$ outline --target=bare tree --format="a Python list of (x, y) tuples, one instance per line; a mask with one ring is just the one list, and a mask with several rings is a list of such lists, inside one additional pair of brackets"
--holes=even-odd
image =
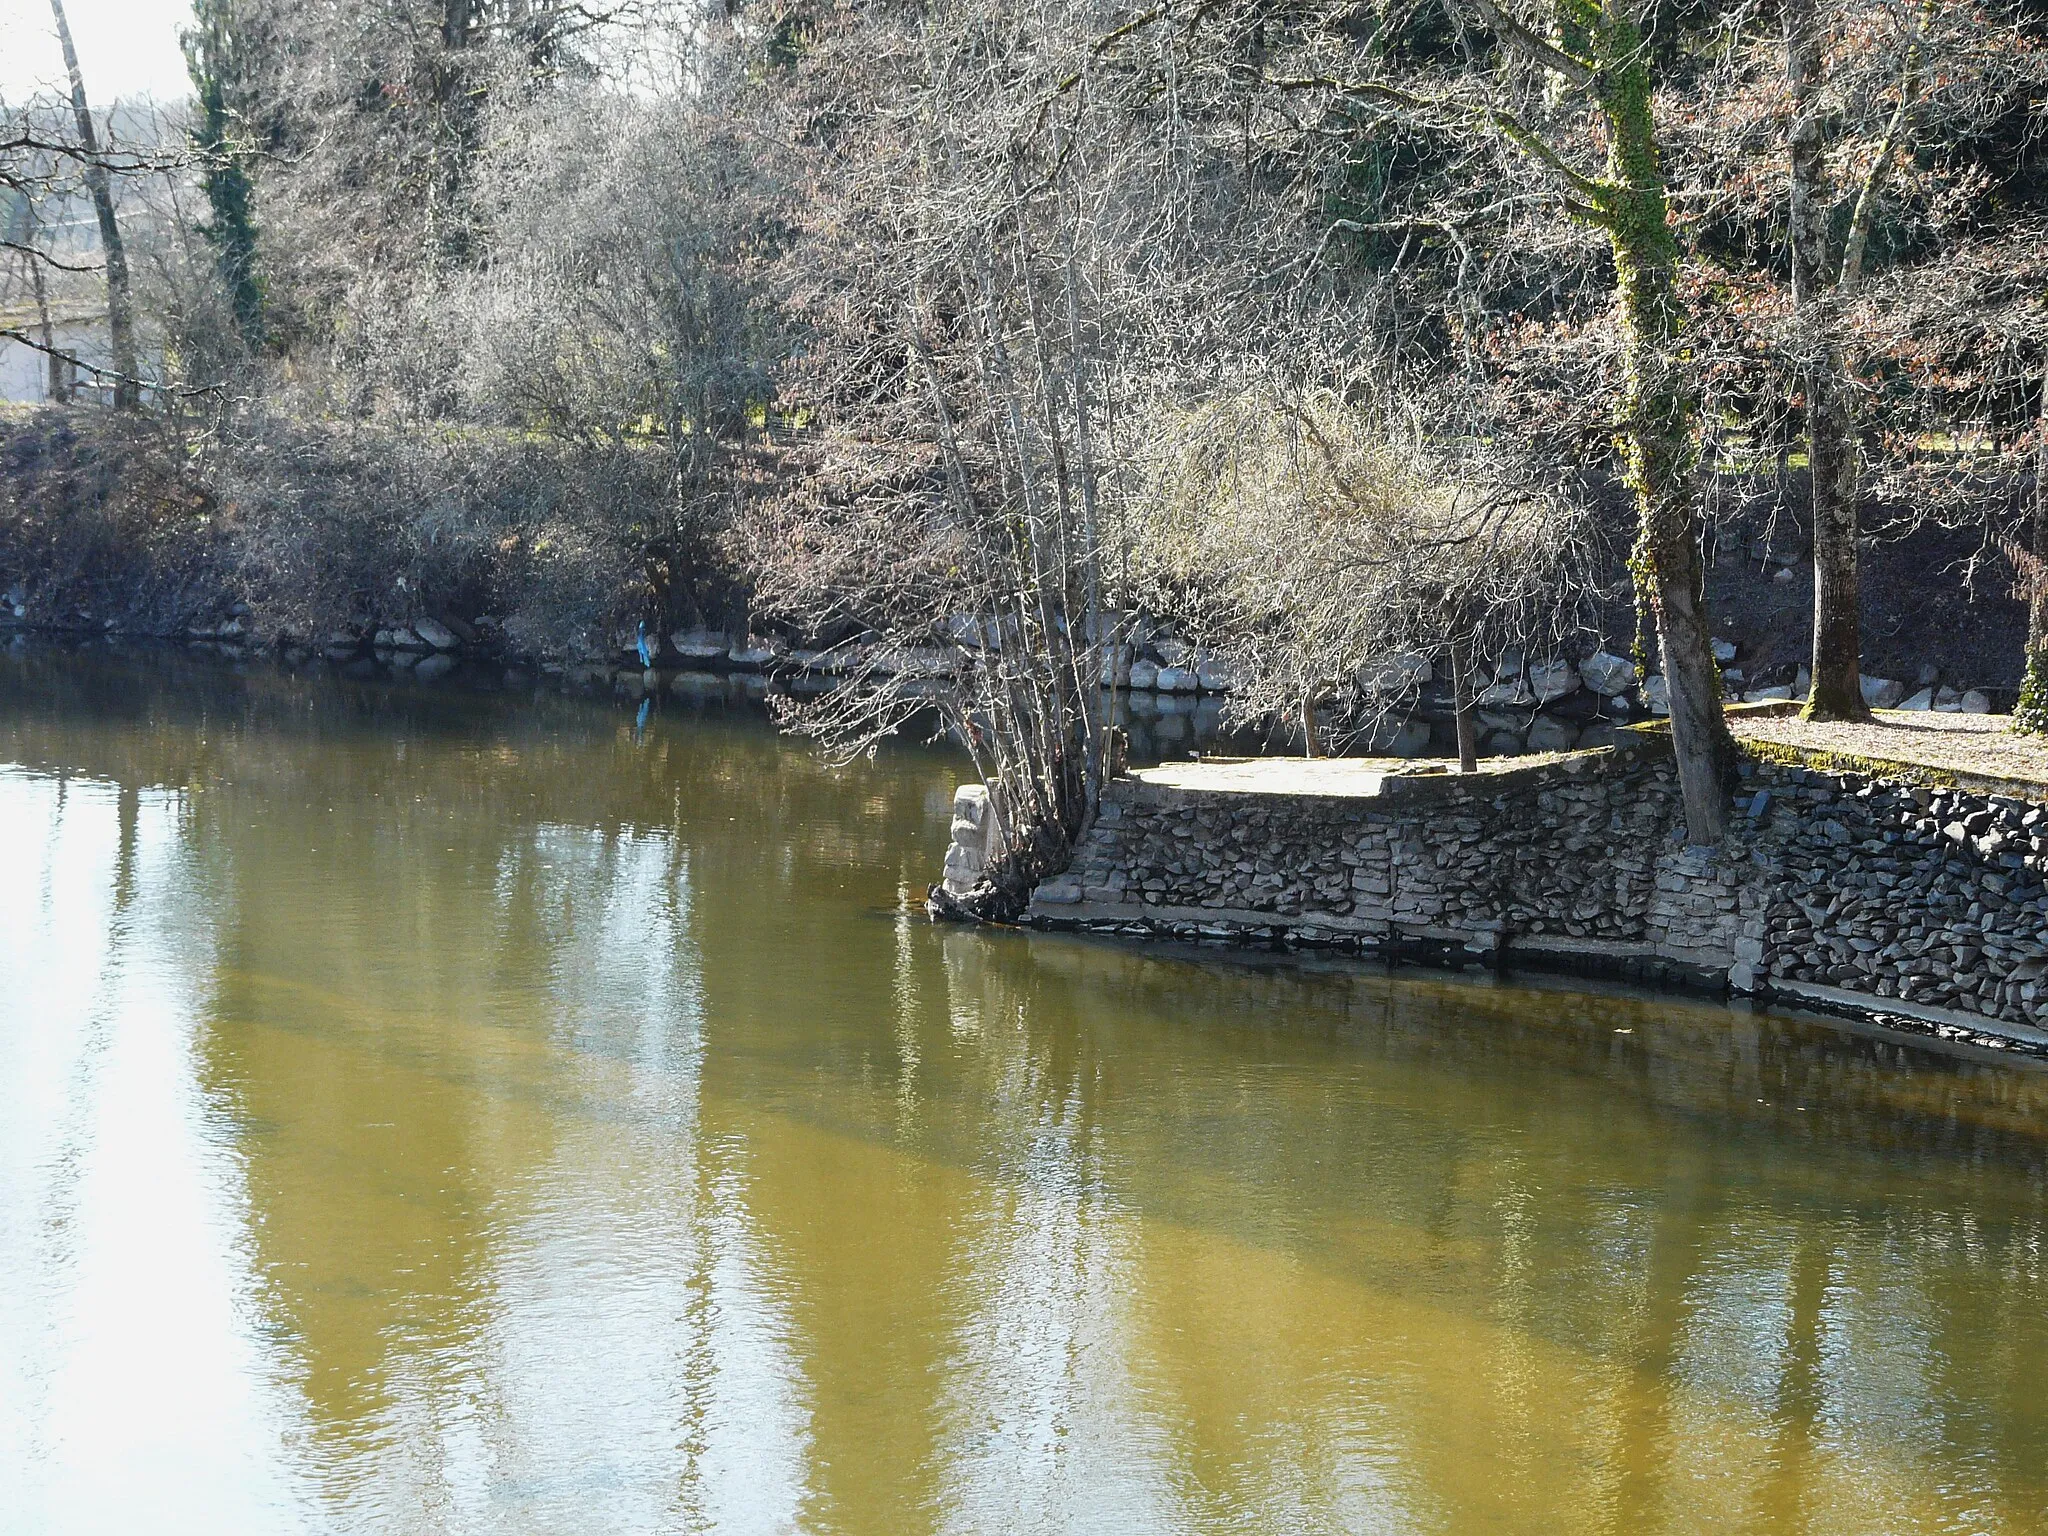
[(2048, 735), (2048, 362), (2042, 368), (2040, 411), (2035, 424), (2034, 481), (2028, 535), (2024, 548), (2015, 541), (2007, 550), (2019, 574), (2019, 590), (2028, 606), (2025, 666), (2020, 697), (2015, 712), (2015, 727), (2031, 734)]
[[(1422, 124), (1502, 142), (1540, 172), (1558, 204), (1604, 237), (1612, 254), (1614, 315), (1620, 338), (1621, 378), (1613, 410), (1614, 438), (1638, 519), (1631, 569), (1656, 629), (1669, 691), (1672, 734), (1692, 842), (1720, 843), (1726, 824), (1724, 777), (1732, 759), (1703, 596), (1695, 490), (1698, 379), (1685, 351), (1685, 312), (1677, 288), (1680, 248), (1673, 226), (1656, 113), (1655, 58), (1641, 0), (1603, 0), (1595, 6), (1548, 0), (1544, 25), (1526, 23), (1490, 0), (1474, 0), (1482, 27), (1508, 56), (1533, 66), (1544, 84), (1511, 110), (1497, 99), (1498, 84), (1475, 70), (1465, 81), (1404, 80), (1378, 54), (1367, 57), (1380, 73), (1290, 76), (1274, 80), (1283, 91), (1320, 90)], [(1424, 214), (1441, 230), (1455, 213)], [(1598, 170), (1584, 164), (1596, 154), (1605, 162)]]
[[(1683, 109), (1678, 173), (1694, 235), (1689, 277), (1700, 313), (1696, 354), (1704, 359), (1717, 412), (1737, 423), (1729, 437), (1763, 458), (1775, 449), (1782, 488), (1786, 457), (1799, 435), (1808, 443), (1815, 590), (1810, 712), (1824, 719), (1866, 715), (1860, 686), (1859, 554), (1866, 503), (1875, 496), (1919, 503), (1932, 517), (1956, 516), (1954, 491), (1935, 497), (1929, 465), (1956, 455), (1933, 445), (2025, 432), (2018, 417), (2034, 350), (2016, 308), (2038, 254), (2038, 116), (2027, 108), (2044, 83), (2041, 29), (1998, 0), (1932, 5), (1922, 0), (1791, 0), (1773, 12), (1730, 7), (1718, 20), (1711, 56)], [(1782, 183), (1765, 169), (1784, 146)]]
[(1018, 112), (1043, 95), (1044, 67), (1029, 60), (1051, 41), (1028, 20), (961, 8), (904, 30), (868, 31), (819, 73), (831, 94), (887, 82), (856, 159), (839, 160), (833, 202), (818, 209), (833, 235), (803, 248), (807, 309), (842, 317), (813, 359), (831, 428), (788, 498), (748, 530), (761, 610), (807, 627), (862, 637), (835, 692), (787, 709), (789, 722), (846, 752), (865, 750), (925, 709), (936, 709), (989, 781), (1007, 852), (963, 906), (980, 917), (1013, 914), (1039, 878), (1061, 867), (1096, 806), (1108, 756), (1101, 658), (1115, 637), (1103, 611), (1103, 473), (1109, 456), (1106, 339), (1099, 296), (1113, 178), (1103, 146), (1076, 129), (1087, 99), (1071, 96), (1038, 132), (1016, 132)]
[(114, 407), (123, 410), (135, 409), (141, 398), (134, 333), (133, 304), (126, 252), (114, 204), (111, 179), (106, 161), (101, 158), (99, 142), (62, 0), (51, 0), (52, 12), (69, 80), (70, 100), (83, 159), (84, 175), (98, 221), (104, 261)]
[[(56, 344), (48, 282), (44, 268), (53, 258), (42, 248), (40, 223), (35, 196), (18, 175), (8, 178), (4, 189), (12, 195), (13, 207), (4, 238), (4, 248), (18, 258), (18, 268), (27, 282), (36, 315), (36, 338), (30, 345), (41, 350), (46, 368), (47, 397), (54, 403), (65, 403), (69, 397), (67, 360)], [(19, 334), (1, 333), (21, 341)]]
[(1244, 723), (1301, 713), (1309, 752), (1316, 750), (1318, 706), (1327, 700), (1365, 736), (1429, 674), (1450, 676), (1459, 718), (1461, 766), (1477, 767), (1470, 709), (1477, 659), (1524, 651), (1560, 653), (1589, 586), (1585, 511), (1504, 459), (1499, 445), (1450, 445), (1400, 436), (1329, 384), (1302, 396), (1259, 382), (1179, 414), (1157, 409), (1163, 429), (1136, 513), (1137, 596), (1229, 660), (1233, 682), (1230, 713)]

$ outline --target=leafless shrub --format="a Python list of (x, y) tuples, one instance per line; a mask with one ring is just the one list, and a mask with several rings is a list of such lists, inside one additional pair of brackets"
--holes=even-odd
[(1373, 689), (1369, 681), (1412, 657), (1469, 677), (1474, 662), (1512, 649), (1555, 654), (1569, 641), (1588, 584), (1586, 518), (1580, 505), (1531, 484), (1485, 450), (1400, 435), (1329, 388), (1292, 396), (1266, 386), (1229, 395), (1172, 419), (1153, 456), (1135, 542), (1140, 597), (1151, 610), (1171, 616), (1234, 663), (1233, 716), (1315, 716), (1315, 701), (1338, 696), (1363, 705), (1358, 723), (1369, 726), (1395, 690)]
[(612, 654), (614, 631), (638, 614), (688, 611), (719, 596), (672, 586), (669, 568), (648, 558), (650, 546), (667, 545), (685, 572), (711, 564), (710, 532), (675, 495), (666, 459), (643, 447), (561, 445), (472, 431), (435, 434), (364, 424), (305, 425), (267, 414), (241, 418), (196, 461), (160, 429), (117, 423), (94, 411), (50, 412), (16, 425), (6, 436), (6, 518), (0, 522), (0, 571), (26, 578), (34, 617), (60, 623), (80, 613), (164, 634), (221, 620), (240, 601), (256, 634), (309, 640), (419, 615), (494, 613), (520, 648), (547, 653), (582, 645), (592, 656)]

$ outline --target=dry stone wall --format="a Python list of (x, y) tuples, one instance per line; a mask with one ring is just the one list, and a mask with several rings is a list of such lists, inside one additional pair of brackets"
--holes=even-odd
[(1185, 939), (1341, 948), (1369, 954), (1515, 962), (1782, 996), (1822, 1007), (1908, 1008), (1933, 1021), (2048, 1044), (2048, 807), (2030, 800), (1751, 760), (1742, 763), (1729, 841), (1718, 851), (1685, 847), (1677, 776), (1660, 742), (1649, 740), (1471, 778), (1449, 775), (1390, 776), (1372, 796), (1322, 796), (1191, 790), (1129, 778), (1114, 783), (1067, 873), (1039, 886), (1027, 918), (1039, 926)]

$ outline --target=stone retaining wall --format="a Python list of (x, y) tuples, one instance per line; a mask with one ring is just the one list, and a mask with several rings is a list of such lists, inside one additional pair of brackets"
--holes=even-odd
[(1341, 948), (1368, 954), (1538, 965), (1776, 996), (1832, 1010), (1911, 1014), (1926, 1028), (2048, 1045), (2048, 807), (2027, 799), (1748, 760), (1733, 799), (1732, 835), (1718, 851), (1684, 847), (1678, 781), (1663, 742), (1649, 738), (1620, 747), (1482, 775), (1391, 775), (1370, 795), (1309, 795), (1190, 790), (1126, 778), (1112, 785), (1068, 872), (1039, 886), (1026, 919), (1037, 926), (1200, 940)]

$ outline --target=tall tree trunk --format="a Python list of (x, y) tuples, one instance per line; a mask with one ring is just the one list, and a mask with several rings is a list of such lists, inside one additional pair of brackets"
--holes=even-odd
[[(2044, 364), (2042, 380), (2042, 398), (2036, 426), (2036, 471), (2031, 538), (2031, 551), (2048, 576), (2048, 364)], [(2048, 667), (2048, 579), (2038, 583), (2030, 606), (2028, 640), (2030, 657)]]
[(1454, 641), (1451, 651), (1452, 683), (1456, 744), (1460, 774), (1477, 773), (1475, 702), (1472, 684), (1472, 669), (1469, 645), (1462, 641)]
[(1598, 101), (1609, 130), (1608, 182), (1600, 211), (1615, 257), (1626, 374), (1618, 439), (1639, 521), (1632, 570), (1640, 589), (1648, 592), (1668, 690), (1673, 742), (1691, 844), (1718, 845), (1726, 831), (1726, 775), (1733, 751), (1722, 710), (1719, 673), (1712, 656), (1690, 482), (1694, 407), (1674, 352), (1682, 323), (1673, 283), (1678, 248), (1671, 229), (1652, 112), (1652, 85), (1640, 29), (1620, 5), (1605, 29), (1602, 54), (1614, 64), (1602, 73)]
[(2028, 550), (2033, 558), (2032, 569), (2023, 572), (2028, 603), (2028, 627), (2022, 686), (2015, 714), (2015, 728), (2030, 733), (2048, 735), (2048, 363), (2043, 363), (2042, 398), (2036, 425), (2037, 430), (2034, 499)]
[(2032, 591), (2029, 607), (2028, 648), (2031, 669), (2042, 677), (2044, 686), (2048, 686), (2048, 378), (2044, 378), (2044, 406), (2037, 425), (2036, 471), (2030, 550), (2043, 570)]
[(1869, 718), (1861, 692), (1857, 443), (1849, 385), (1840, 362), (1838, 301), (1829, 280), (1829, 203), (1825, 163), (1826, 133), (1820, 114), (1824, 37), (1814, 0), (1786, 0), (1783, 13), (1787, 74), (1796, 112), (1788, 137), (1789, 219), (1795, 317), (1806, 396), (1815, 577), (1810, 694), (1805, 714), (1816, 720), (1856, 720)]
[(1814, 536), (1814, 618), (1811, 649), (1812, 688), (1804, 712), (1810, 720), (1852, 721), (1870, 718), (1861, 688), (1858, 471), (1856, 434), (1847, 385), (1835, 347), (1820, 339), (1810, 363), (1806, 390)]
[(96, 212), (105, 260), (111, 368), (115, 376), (113, 403), (116, 409), (133, 410), (139, 403), (139, 380), (132, 322), (131, 286), (124, 245), (114, 207), (109, 173), (99, 157), (99, 148), (82, 76), (62, 0), (50, 0), (56, 28), (69, 79), (72, 104), (80, 146), (86, 157), (85, 181)]
[(47, 373), (47, 392), (49, 400), (55, 404), (69, 403), (70, 393), (65, 360), (57, 351), (46, 282), (39, 257), (32, 251), (26, 258), (38, 319), (38, 325)]

